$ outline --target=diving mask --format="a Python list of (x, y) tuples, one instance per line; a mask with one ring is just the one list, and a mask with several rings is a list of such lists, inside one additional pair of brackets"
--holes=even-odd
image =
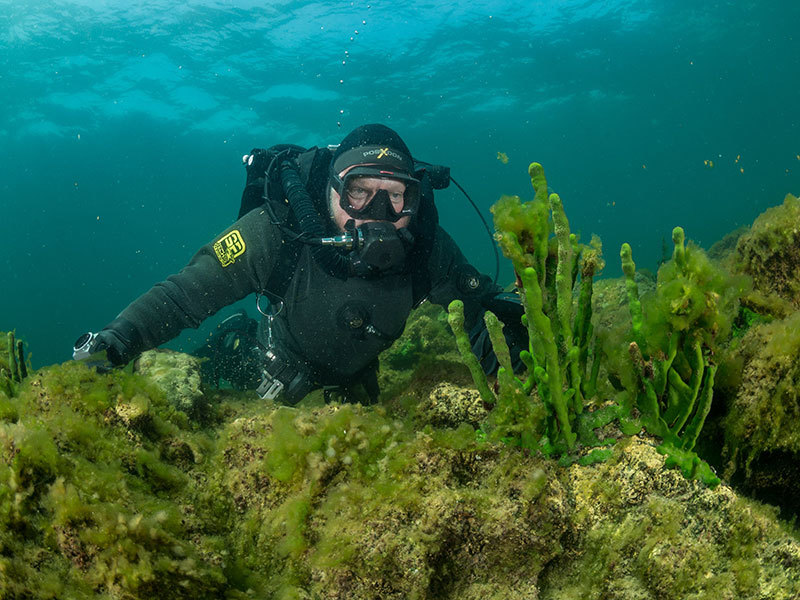
[[(419, 207), (419, 181), (402, 172), (391, 171), (376, 165), (360, 165), (349, 170), (342, 179), (337, 174), (332, 177), (331, 185), (340, 197), (339, 202), (342, 209), (353, 219), (396, 222), (402, 218), (415, 215)], [(376, 180), (382, 179), (392, 180), (391, 185), (379, 185)]]

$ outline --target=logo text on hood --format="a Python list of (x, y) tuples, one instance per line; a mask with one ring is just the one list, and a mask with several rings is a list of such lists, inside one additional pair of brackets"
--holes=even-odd
[(388, 148), (381, 148), (373, 149), (362, 152), (362, 156), (365, 158), (370, 156), (377, 155), (376, 158), (379, 159), (383, 158), (385, 156), (389, 156), (396, 159), (400, 161), (405, 159), (400, 155), (387, 147)]

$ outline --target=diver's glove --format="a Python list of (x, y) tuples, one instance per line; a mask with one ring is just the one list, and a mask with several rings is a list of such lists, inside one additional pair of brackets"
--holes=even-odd
[(125, 365), (140, 353), (143, 348), (141, 337), (135, 327), (128, 320), (117, 318), (99, 332), (95, 333), (88, 332), (81, 335), (75, 343), (73, 350), (73, 359), (84, 361), (100, 370)]
[(243, 163), (247, 172), (246, 185), (249, 185), (260, 180), (262, 187), (266, 171), (269, 166), (270, 157), (266, 149), (257, 148), (253, 148), (250, 153), (242, 157)]
[[(528, 332), (521, 322), (524, 311), (518, 294), (514, 292), (501, 292), (489, 298), (483, 302), (483, 307), (494, 313), (503, 324), (503, 332), (510, 351), (514, 372), (519, 373), (524, 369), (524, 365), (519, 357), (521, 350), (528, 350), (529, 345)], [(471, 349), (479, 361), (485, 373), (491, 375), (496, 374), (499, 364), (495, 355), (484, 320), (481, 316), (470, 332)]]

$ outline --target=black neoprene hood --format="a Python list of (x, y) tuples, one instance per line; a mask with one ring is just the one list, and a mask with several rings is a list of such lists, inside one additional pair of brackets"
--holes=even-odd
[(344, 138), (332, 158), (331, 169), (333, 178), (346, 169), (358, 165), (363, 165), (376, 175), (383, 176), (397, 177), (401, 179), (413, 179), (414, 166), (410, 151), (404, 142), (396, 132), (382, 124), (368, 124), (357, 127)]

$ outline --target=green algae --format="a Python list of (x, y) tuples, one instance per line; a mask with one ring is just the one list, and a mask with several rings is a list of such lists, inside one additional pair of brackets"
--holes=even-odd
[(576, 509), (570, 524), (578, 542), (550, 565), (543, 577), (541, 598), (549, 600), (596, 597), (626, 599), (719, 598), (794, 598), (800, 589), (800, 554), (791, 537), (786, 537), (773, 509), (738, 497), (724, 485), (712, 490), (684, 479), (675, 471), (663, 469), (663, 459), (651, 445), (631, 437), (617, 446), (611, 460), (591, 468), (572, 467), (570, 476), (575, 494)]
[[(226, 445), (232, 450), (209, 480), (217, 498), (230, 498), (231, 511), (239, 515), (233, 533), (237, 552), (247, 556), (246, 567), (253, 572), (266, 573), (259, 590), (270, 597), (309, 594), (313, 597), (372, 598), (378, 589), (384, 598), (459, 597), (455, 590), (496, 585), (510, 572), (536, 579), (529, 557), (535, 551), (542, 558), (552, 553), (534, 531), (534, 524), (519, 519), (545, 501), (544, 488), (553, 484), (535, 460), (499, 454), (497, 448), (477, 444), (474, 430), (466, 424), (457, 429), (416, 431), (382, 413), (355, 406), (329, 406), (306, 412), (283, 408), (237, 420), (226, 431)], [(560, 529), (555, 516), (537, 521), (536, 526), (553, 531)], [(458, 552), (480, 554), (479, 564), (459, 563)], [(518, 489), (521, 499), (510, 503), (503, 489)], [(502, 538), (514, 535), (517, 550), (511, 550)]]
[(713, 487), (721, 482), (713, 471), (693, 450), (711, 406), (717, 365), (714, 355), (730, 338), (733, 321), (738, 313), (739, 299), (748, 288), (749, 282), (745, 277), (732, 275), (710, 260), (702, 249), (691, 244), (686, 248), (683, 229), (676, 227), (673, 231), (674, 257), (659, 269), (655, 292), (640, 299), (635, 278), (635, 265), (629, 245), (623, 244), (620, 254), (625, 276), (632, 327), (633, 341), (627, 349), (637, 378), (633, 381), (620, 375), (641, 414), (641, 420), (647, 431), (663, 439), (658, 451), (668, 455), (667, 466), (680, 468), (687, 478), (697, 478)]
[[(753, 506), (749, 527), (740, 513), (717, 498), (736, 498), (723, 486), (711, 492), (662, 467), (664, 459), (639, 440), (616, 446), (611, 457), (599, 464), (558, 468), (555, 462), (508, 445), (477, 442), (473, 426), (419, 427), (417, 418), (384, 408), (349, 405), (281, 407), (242, 393), (207, 391), (205, 400), (214, 408), (201, 422), (176, 409), (155, 381), (136, 374), (99, 375), (73, 362), (29, 375), (14, 398), (0, 397), (13, 406), (0, 423), (0, 596), (12, 598), (299, 598), (346, 599), (566, 597), (559, 589), (613, 589), (621, 599), (626, 585), (669, 599), (669, 589), (695, 591), (708, 570), (725, 574), (719, 581), (750, 599), (769, 588), (797, 593), (798, 548), (761, 507)], [(573, 576), (567, 583), (555, 575), (564, 567)], [(684, 525), (703, 545), (690, 546)], [(677, 557), (703, 555), (711, 558), (679, 562)]]
[(165, 593), (175, 598), (217, 597), (225, 577), (219, 569), (202, 561), (183, 524), (181, 501), (185, 497), (189, 478), (183, 470), (163, 458), (162, 448), (181, 439), (188, 445), (195, 443), (185, 418), (170, 408), (153, 384), (126, 374), (100, 376), (77, 363), (46, 368), (29, 377), (11, 399), (0, 392), (0, 400), (5, 406), (0, 427), (0, 549), (0, 596), (15, 598), (116, 597), (147, 597)]
[[(522, 323), (528, 330), (529, 347), (519, 355), (527, 369), (527, 377), (519, 380), (512, 371), (510, 356), (502, 332), (502, 325), (493, 314), (487, 313), (485, 321), (499, 364), (497, 392), (490, 390), (479, 364), (470, 352), (467, 335), (463, 328), (462, 308), (457, 300), (450, 304), (450, 322), (462, 355), (485, 402), (496, 405), (483, 427), (490, 439), (510, 441), (526, 448), (573, 460), (579, 458), (574, 452), (581, 433), (580, 445), (607, 445), (614, 441), (601, 442), (586, 425), (603, 426), (598, 420), (601, 415), (613, 420), (622, 413), (607, 410), (589, 415), (584, 413), (587, 397), (595, 394), (600, 357), (590, 350), (592, 337), (591, 312), (592, 285), (594, 276), (603, 266), (600, 240), (594, 237), (590, 246), (579, 245), (577, 236), (571, 232), (562, 201), (557, 194), (547, 194), (547, 183), (542, 165), (533, 162), (528, 169), (535, 199), (523, 203), (518, 196), (502, 196), (492, 208), (497, 232), (496, 236), (505, 256), (511, 260), (517, 276), (520, 299), (525, 312)], [(574, 291), (578, 297), (578, 305), (574, 307)]]
[(781, 205), (769, 209), (757, 217), (750, 229), (740, 237), (737, 244), (735, 261), (737, 269), (753, 278), (754, 289), (745, 299), (746, 305), (757, 313), (784, 317), (800, 308), (800, 232), (797, 225), (800, 220), (800, 200), (788, 193)]

